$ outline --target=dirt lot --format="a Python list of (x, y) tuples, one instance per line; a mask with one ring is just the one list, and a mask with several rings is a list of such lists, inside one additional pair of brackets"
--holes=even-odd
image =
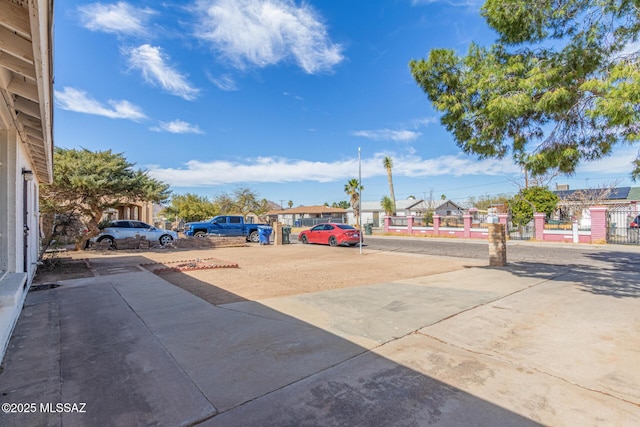
[[(466, 267), (487, 264), (472, 260), (381, 252), (364, 249), (362, 255), (357, 248), (291, 244), (280, 246), (267, 246), (251, 245), (240, 247), (197, 250), (99, 251), (69, 252), (64, 254), (67, 264), (76, 260), (75, 266), (82, 269), (79, 259), (87, 259), (91, 269), (85, 271), (85, 276), (112, 274), (124, 271), (138, 271), (143, 268), (153, 271), (164, 279), (214, 304), (221, 304), (246, 300), (252, 300), (385, 282), (451, 271)], [(40, 283), (66, 279), (62, 271), (58, 275), (51, 273), (38, 275), (35, 282)], [(188, 268), (195, 265), (220, 266), (224, 267), (178, 272), (167, 271), (168, 267)], [(74, 270), (74, 278), (78, 277), (78, 272)]]

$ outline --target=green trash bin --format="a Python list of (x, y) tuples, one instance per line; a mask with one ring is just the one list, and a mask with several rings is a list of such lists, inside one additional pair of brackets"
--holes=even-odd
[(289, 244), (290, 242), (290, 236), (292, 227), (284, 226), (282, 228), (282, 243), (285, 244)]
[(371, 223), (367, 223), (363, 225), (365, 226), (364, 227), (365, 235), (372, 235), (373, 224)]

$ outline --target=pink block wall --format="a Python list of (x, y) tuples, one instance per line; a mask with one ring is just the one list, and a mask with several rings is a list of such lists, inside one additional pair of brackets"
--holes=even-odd
[[(485, 231), (472, 230), (472, 214), (464, 214), (464, 228), (456, 229), (443, 229), (440, 227), (441, 223), (441, 218), (438, 214), (433, 216), (433, 227), (428, 229), (416, 229), (413, 227), (414, 217), (407, 217), (407, 228), (390, 228), (391, 217), (384, 217), (384, 231), (390, 233), (447, 237), (481, 239), (487, 239), (489, 234)], [(604, 207), (591, 207), (591, 234), (579, 233), (578, 238), (579, 243), (605, 243), (607, 235), (607, 209)], [(545, 214), (541, 213), (534, 214), (535, 231), (535, 240), (540, 241), (573, 243), (573, 233), (569, 230), (565, 233), (553, 233), (545, 232), (544, 228), (545, 220)], [(508, 220), (508, 214), (499, 214), (499, 223), (503, 224), (507, 224)]]

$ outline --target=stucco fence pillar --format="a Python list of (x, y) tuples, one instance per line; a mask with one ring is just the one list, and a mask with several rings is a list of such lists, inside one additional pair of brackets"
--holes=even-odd
[(413, 234), (413, 230), (414, 216), (408, 216), (407, 219), (407, 230), (408, 234)]
[(463, 214), (464, 234), (463, 233), (464, 238), (471, 238), (471, 234), (472, 214)]
[(534, 219), (535, 239), (540, 242), (544, 241), (544, 229), (546, 214), (544, 213), (534, 213)]
[(439, 215), (433, 215), (433, 234), (436, 236), (440, 235), (439, 234), (439, 230), (441, 222), (441, 216)]
[(602, 206), (596, 206), (589, 209), (590, 213), (591, 223), (591, 243), (606, 243), (607, 235), (607, 208)]

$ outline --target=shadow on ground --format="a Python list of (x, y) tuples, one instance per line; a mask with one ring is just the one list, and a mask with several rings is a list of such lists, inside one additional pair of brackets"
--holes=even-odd
[[(514, 274), (521, 277), (531, 277), (549, 280), (554, 280), (557, 276), (562, 276), (562, 281), (576, 281), (583, 291), (595, 294), (619, 298), (640, 298), (640, 260), (637, 254), (620, 252), (586, 253), (587, 258), (593, 260), (594, 265), (580, 264), (556, 264), (521, 262), (508, 262), (507, 269)], [(607, 266), (603, 268), (602, 264), (607, 262)]]
[[(144, 272), (140, 266), (152, 261), (141, 255), (117, 255), (120, 265), (102, 265), (96, 260), (91, 261), (95, 277), (60, 281), (60, 287), (29, 294), (6, 355), (0, 379), (0, 391), (3, 402), (86, 402), (86, 413), (66, 413), (0, 414), (0, 424), (4, 426), (55, 425), (259, 425), (420, 425), (441, 423), (445, 425), (538, 425), (534, 421), (371, 351), (372, 347), (361, 345), (255, 302), (254, 314), (214, 305), (199, 297), (214, 285), (184, 276), (180, 281), (187, 284), (180, 289), (159, 276)], [(417, 357), (436, 360), (446, 359), (448, 354), (434, 350)], [(546, 274), (542, 265), (537, 272), (528, 267), (517, 274)], [(484, 381), (479, 373), (487, 367), (475, 366), (476, 381)], [(228, 295), (230, 301), (250, 303), (240, 296)], [(438, 369), (467, 369), (462, 364)]]

